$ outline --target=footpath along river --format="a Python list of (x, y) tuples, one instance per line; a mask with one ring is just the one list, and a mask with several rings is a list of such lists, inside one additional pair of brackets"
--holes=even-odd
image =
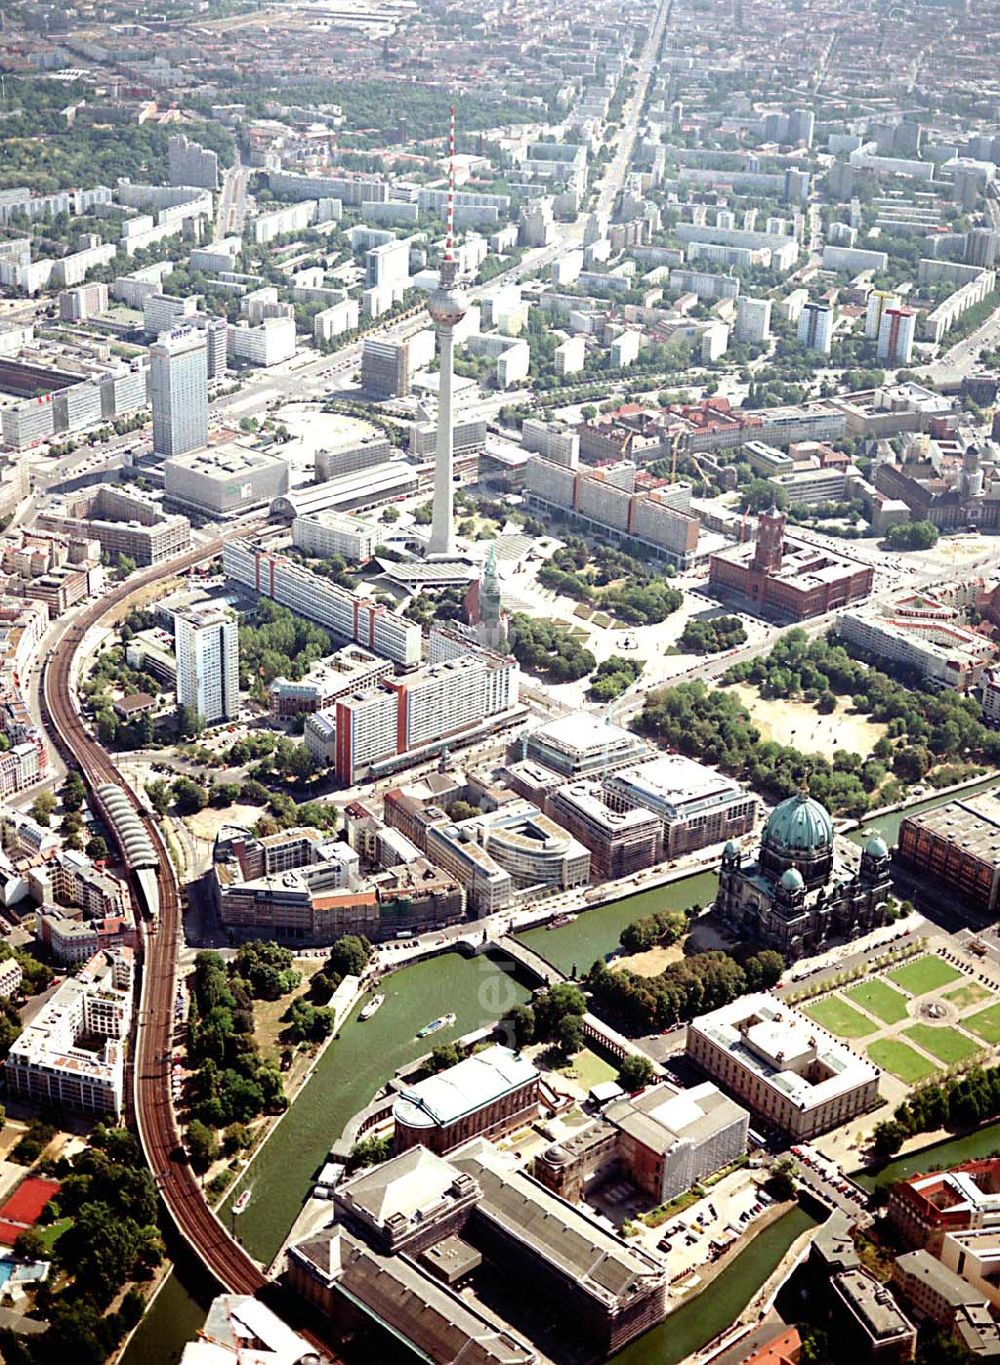
[[(428, 1043), (415, 1039), (416, 1030), (442, 1013), (455, 1012), (456, 1025), (435, 1035), (434, 1043), (445, 1042), (495, 1020), (516, 1002), (527, 999), (527, 991), (489, 957), (467, 960), (454, 953), (402, 969), (387, 979), (387, 1004), (365, 1025), (351, 1018), (325, 1053), (312, 1076), (251, 1168), (252, 1199), (239, 1221), (242, 1239), (253, 1255), (268, 1263), (285, 1239), (323, 1159), (347, 1121), (399, 1067), (427, 1051)], [(743, 1254), (689, 1306), (670, 1318), (670, 1352), (663, 1354), (662, 1328), (635, 1343), (620, 1358), (629, 1365), (670, 1365), (716, 1335), (742, 1291), (743, 1279), (763, 1272), (733, 1311), (734, 1316), (772, 1270), (801, 1228), (793, 1224), (800, 1212), (793, 1211), (754, 1240), (754, 1257)], [(706, 905), (715, 897), (716, 873), (706, 871), (580, 912), (571, 923), (555, 930), (535, 929), (523, 935), (524, 941), (565, 972), (585, 973), (596, 959), (614, 951), (624, 925), (656, 910)], [(210, 1291), (190, 1272), (173, 1273), (124, 1353), (123, 1365), (171, 1365), (203, 1322)], [(874, 831), (893, 842), (902, 816), (895, 812), (863, 826), (851, 837), (862, 839)], [(933, 797), (910, 810), (928, 809), (951, 797)], [(228, 1220), (231, 1200), (241, 1186), (232, 1190), (223, 1216)], [(995, 784), (986, 782), (965, 790), (969, 793)], [(999, 1133), (985, 1150), (1000, 1145)], [(686, 1346), (675, 1354), (674, 1339)], [(778, 1228), (790, 1230), (783, 1243)]]

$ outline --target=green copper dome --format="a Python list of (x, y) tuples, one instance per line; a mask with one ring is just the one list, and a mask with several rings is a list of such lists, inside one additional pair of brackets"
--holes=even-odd
[(796, 868), (790, 866), (782, 875), (780, 879), (780, 884), (785, 890), (793, 892), (803, 889), (804, 881), (802, 876)]
[(872, 857), (883, 859), (889, 856), (888, 848), (884, 840), (879, 835), (874, 835), (868, 841), (865, 846), (865, 852)]
[(803, 791), (777, 805), (766, 823), (761, 842), (776, 853), (790, 855), (802, 855), (817, 854), (832, 849), (834, 832), (831, 818), (823, 806)]

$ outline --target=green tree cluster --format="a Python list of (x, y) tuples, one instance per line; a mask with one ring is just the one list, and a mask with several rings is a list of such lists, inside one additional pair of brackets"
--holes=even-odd
[(641, 676), (643, 669), (643, 661), (613, 655), (600, 663), (593, 674), (588, 694), (591, 699), (597, 701), (610, 701), (620, 696)]
[(294, 967), (294, 956), (291, 949), (270, 941), (255, 940), (241, 945), (235, 958), (235, 973), (248, 983), (255, 998), (273, 1001), (295, 989), (301, 980), (301, 975)]
[(262, 598), (255, 613), (256, 623), (241, 622), (239, 630), (241, 685), (259, 694), (279, 675), (295, 680), (300, 679), (316, 661), (330, 654), (333, 648), (331, 637), (325, 629), (296, 615), (286, 608)]
[(321, 1042), (333, 1032), (335, 1017), (333, 1010), (329, 1008), (315, 1005), (303, 997), (298, 997), (293, 1001), (286, 1014), (286, 1034), (292, 1043), (310, 1042), (309, 1043)]
[(343, 935), (333, 945), (322, 970), (314, 975), (310, 983), (310, 995), (313, 1001), (325, 1002), (347, 975), (362, 977), (372, 957), (373, 949), (368, 939), (359, 935)]
[(754, 682), (765, 698), (800, 699), (814, 703), (819, 712), (833, 710), (838, 696), (850, 698), (853, 708), (886, 726), (886, 733), (875, 745), (870, 759), (845, 751), (830, 759), (769, 741), (764, 743), (740, 697), (694, 682), (651, 692), (634, 726), (674, 749), (717, 766), (781, 800), (808, 783), (811, 794), (835, 814), (859, 816), (868, 809), (890, 766), (903, 781), (917, 780), (935, 763), (961, 758), (991, 763), (1000, 759), (1000, 735), (986, 727), (977, 701), (952, 691), (926, 691), (918, 679), (897, 679), (851, 656), (832, 638), (810, 640), (803, 630), (795, 629), (782, 636), (768, 655), (734, 665), (725, 674), (723, 683)]
[(348, 1160), (348, 1170), (352, 1171), (384, 1162), (392, 1155), (393, 1143), (391, 1136), (380, 1137), (374, 1136), (360, 1140), (353, 1146)]
[(636, 1054), (627, 1054), (619, 1065), (617, 1076), (618, 1082), (624, 1090), (633, 1093), (642, 1089), (653, 1081), (655, 1073), (652, 1061), (647, 1057)]
[(748, 637), (743, 623), (738, 616), (721, 616), (705, 620), (692, 619), (687, 622), (678, 641), (679, 647), (685, 652), (699, 654), (710, 654), (724, 652), (743, 644)]
[(657, 977), (645, 978), (625, 970), (610, 970), (602, 960), (595, 963), (586, 981), (597, 1008), (619, 1020), (628, 1031), (639, 1034), (670, 1027), (679, 1022), (723, 1006), (748, 991), (766, 989), (775, 984), (785, 966), (780, 954), (767, 950), (748, 956), (741, 963), (725, 952), (714, 950), (691, 956), (669, 965)]
[[(190, 1115), (212, 1129), (224, 1128), (235, 1122), (246, 1123), (266, 1111), (278, 1112), (286, 1106), (280, 1075), (274, 1063), (261, 1057), (254, 1038), (253, 987), (241, 975), (237, 960), (230, 967), (218, 953), (203, 950), (195, 958), (189, 1017), (188, 1057), (193, 1071), (189, 1087)], [(264, 974), (258, 981), (267, 989), (270, 978)]]
[(596, 664), (594, 655), (582, 646), (569, 629), (551, 621), (534, 620), (523, 614), (516, 614), (512, 621), (512, 652), (522, 667), (538, 673), (553, 682), (572, 682), (589, 674)]
[(986, 1067), (976, 1067), (963, 1074), (938, 1083), (930, 1083), (915, 1091), (894, 1111), (893, 1118), (877, 1126), (873, 1134), (877, 1153), (882, 1156), (892, 1155), (907, 1137), (944, 1128), (969, 1129), (1000, 1114), (1000, 1065)]
[[(72, 1359), (82, 1365), (101, 1365), (142, 1316), (142, 1292), (133, 1288), (125, 1294), (115, 1313), (106, 1311), (128, 1280), (147, 1281), (164, 1257), (157, 1226), (157, 1190), (134, 1137), (124, 1129), (96, 1125), (87, 1148), (73, 1158), (59, 1158), (50, 1171), (61, 1183), (60, 1191), (47, 1206), (37, 1227), (19, 1238), (19, 1251), (53, 1261), (55, 1270), (43, 1292), (49, 1328), (43, 1335), (13, 1338), (4, 1333), (0, 1345), (6, 1359), (28, 1365), (52, 1365), (57, 1360)], [(72, 1222), (53, 1242), (50, 1251), (43, 1243), (46, 1226), (66, 1219)]]
[(552, 1041), (567, 1055), (577, 1052), (583, 1043), (582, 1019), (587, 1007), (585, 995), (579, 987), (570, 982), (562, 982), (536, 993), (531, 1006), (518, 1005), (512, 1008), (504, 1018), (502, 1025), (517, 1047), (521, 1048), (535, 1041)]
[(900, 551), (926, 550), (932, 548), (937, 542), (939, 535), (937, 527), (929, 521), (919, 520), (914, 522), (903, 523), (889, 527), (885, 538), (886, 544), (890, 549)]
[(642, 952), (657, 946), (667, 946), (678, 941), (687, 930), (689, 919), (688, 913), (678, 910), (666, 910), (643, 917), (626, 926), (621, 932), (619, 942), (624, 951), (628, 953)]

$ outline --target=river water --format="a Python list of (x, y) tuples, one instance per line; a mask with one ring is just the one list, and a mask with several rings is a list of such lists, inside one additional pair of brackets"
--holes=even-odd
[[(453, 953), (405, 968), (385, 981), (386, 1002), (374, 1017), (362, 1024), (353, 1016), (326, 1050), (312, 1075), (254, 1162), (248, 1179), (254, 1193), (248, 1207), (238, 1220), (241, 1239), (252, 1255), (267, 1264), (281, 1247), (328, 1152), (351, 1116), (371, 1100), (379, 1088), (396, 1070), (434, 1046), (493, 1023), (514, 1004), (526, 1000), (530, 992), (489, 958), (466, 959)], [(186, 1276), (184, 1284), (175, 1272), (161, 1292), (126, 1351), (124, 1365), (169, 1365), (203, 1322), (207, 1305), (203, 1288)], [(457, 1023), (434, 1034), (432, 1041), (416, 1039), (416, 1030), (445, 1013), (455, 1013)], [(229, 1224), (229, 1206), (243, 1186), (234, 1184), (222, 1215)]]
[(970, 1133), (926, 1147), (892, 1161), (873, 1174), (859, 1173), (855, 1177), (858, 1183), (868, 1189), (875, 1189), (918, 1173), (951, 1166), (964, 1161), (990, 1156), (1000, 1152), (1000, 1123), (994, 1123)]
[[(457, 1024), (433, 1036), (437, 1045), (492, 1022), (529, 993), (490, 958), (466, 959), (450, 954), (402, 969), (387, 980), (387, 1004), (365, 1025), (350, 1019), (319, 1062), (316, 1071), (253, 1164), (249, 1179), (254, 1194), (238, 1225), (243, 1242), (255, 1257), (268, 1263), (283, 1243), (317, 1172), (348, 1119), (373, 1098), (379, 1087), (400, 1067), (425, 1052), (429, 1043), (415, 1039), (416, 1030), (440, 1014), (455, 1012)], [(793, 1239), (808, 1225), (808, 1215), (795, 1209), (753, 1241), (753, 1257), (744, 1252), (698, 1298), (616, 1358), (629, 1365), (672, 1365), (724, 1329), (769, 1275)], [(585, 975), (594, 961), (616, 950), (623, 927), (652, 911), (709, 904), (718, 883), (715, 872), (703, 872), (581, 912), (572, 923), (555, 930), (537, 929), (523, 935), (524, 941), (565, 972)], [(171, 1365), (203, 1321), (210, 1291), (192, 1271), (172, 1274), (125, 1353), (123, 1365)], [(862, 840), (876, 831), (892, 843), (903, 815), (896, 812), (863, 825), (852, 837)], [(1000, 1146), (1000, 1124), (988, 1139), (975, 1134), (970, 1148), (956, 1146), (954, 1160)], [(927, 810), (951, 798), (936, 795), (910, 810)], [(945, 1147), (937, 1149), (932, 1161), (944, 1163), (952, 1157)], [(235, 1185), (226, 1203), (224, 1216), (228, 1222), (230, 1204), (243, 1187)], [(996, 784), (993, 780), (967, 788), (964, 795)]]
[(622, 930), (637, 919), (661, 910), (679, 909), (686, 910), (695, 904), (706, 905), (714, 899), (718, 883), (716, 872), (703, 872), (583, 911), (569, 924), (556, 929), (539, 928), (518, 936), (529, 946), (565, 973), (572, 974), (575, 967), (579, 976), (585, 976), (594, 962), (617, 949)]

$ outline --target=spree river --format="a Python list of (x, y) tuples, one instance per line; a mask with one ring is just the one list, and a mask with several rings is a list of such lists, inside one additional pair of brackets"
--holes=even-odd
[[(433, 1044), (446, 1042), (496, 1020), (515, 1003), (527, 999), (528, 992), (491, 958), (466, 959), (454, 953), (401, 969), (386, 980), (386, 1005), (365, 1024), (349, 1019), (250, 1168), (252, 1198), (238, 1225), (243, 1242), (254, 1256), (267, 1264), (281, 1247), (328, 1152), (351, 1116), (366, 1104), (395, 1071), (427, 1050), (428, 1042), (415, 1039), (417, 1029), (447, 1011), (457, 1014), (455, 1025), (434, 1035)], [(627, 1365), (671, 1365), (717, 1335), (749, 1300), (805, 1225), (798, 1221), (806, 1215), (795, 1209), (753, 1241), (754, 1256), (740, 1255), (699, 1297), (618, 1357)], [(717, 874), (703, 872), (583, 911), (569, 924), (555, 930), (537, 929), (523, 935), (524, 941), (565, 972), (585, 975), (594, 961), (616, 950), (621, 930), (636, 919), (659, 910), (705, 905), (715, 897)], [(203, 1322), (211, 1291), (193, 1271), (173, 1273), (126, 1350), (123, 1365), (171, 1365)], [(863, 839), (875, 831), (894, 842), (902, 815), (896, 812), (864, 825), (852, 837)], [(951, 798), (938, 795), (910, 810), (926, 810)], [(224, 1217), (228, 1223), (230, 1203), (244, 1186), (235, 1185), (226, 1203)], [(993, 780), (966, 789), (967, 794), (996, 784)], [(1000, 1143), (1000, 1133), (992, 1135), (989, 1151)]]

